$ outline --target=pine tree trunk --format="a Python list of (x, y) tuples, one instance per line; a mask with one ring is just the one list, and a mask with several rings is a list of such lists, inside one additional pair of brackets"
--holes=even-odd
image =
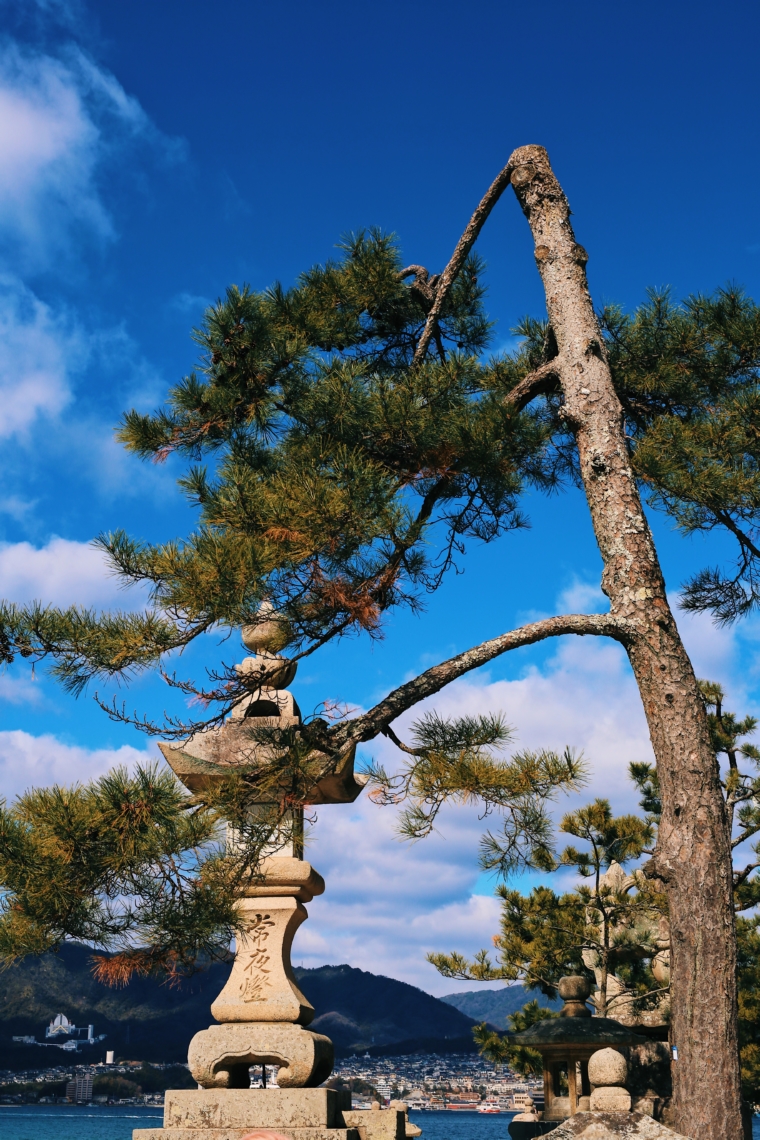
[(743, 1136), (737, 1032), (736, 948), (729, 835), (716, 758), (711, 747), (706, 714), (692, 667), (667, 601), (663, 576), (627, 454), (622, 409), (614, 390), (604, 347), (588, 290), (585, 268), (587, 254), (575, 241), (566, 200), (542, 147), (521, 147), (511, 156), (512, 184), (533, 232), (537, 261), (545, 289), (549, 319), (559, 349), (555, 365), (564, 396), (563, 414), (576, 437), (581, 473), (604, 566), (602, 585), (614, 615), (627, 619), (634, 629), (627, 650), (645, 709), (662, 791), (662, 818), (651, 870), (665, 882), (669, 901), (672, 942), (672, 1041), (679, 1053), (672, 1067), (677, 1130), (696, 1140), (739, 1140)]

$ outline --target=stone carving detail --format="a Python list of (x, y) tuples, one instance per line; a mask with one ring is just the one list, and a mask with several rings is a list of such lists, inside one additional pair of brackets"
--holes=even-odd
[[(262, 899), (254, 897), (243, 899), (239, 905), (247, 921), (237, 935), (238, 949), (231, 973), (226, 985), (211, 1006), (212, 1015), (220, 1022), (284, 1022), (307, 1025), (314, 1018), (314, 1009), (299, 989), (290, 965), (290, 952), (295, 931), (307, 917), (306, 908), (295, 897), (274, 897), (265, 898), (266, 909), (262, 909)], [(270, 876), (277, 873), (272, 869), (279, 860), (275, 857), (269, 859)]]

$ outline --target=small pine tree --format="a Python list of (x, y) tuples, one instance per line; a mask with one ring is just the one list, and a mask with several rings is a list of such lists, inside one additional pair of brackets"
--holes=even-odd
[[(528, 896), (501, 883), (496, 891), (502, 901), (501, 930), (494, 938), (499, 964), (493, 965), (487, 951), (481, 951), (471, 963), (458, 954), (429, 954), (428, 959), (444, 976), (464, 980), (494, 980), (519, 981), (556, 998), (558, 979), (567, 974), (584, 974), (597, 981), (596, 1010), (600, 1016), (614, 1015), (615, 1000), (630, 1003), (632, 996), (643, 1005), (649, 996), (663, 991), (646, 966), (660, 950), (650, 932), (664, 905), (641, 875), (623, 884), (603, 873), (639, 858), (653, 840), (653, 827), (636, 815), (613, 817), (608, 801), (599, 799), (561, 819), (560, 830), (583, 841), (583, 849), (570, 844), (549, 861), (545, 845), (539, 859), (548, 872), (571, 866), (582, 881), (571, 891), (559, 895), (544, 885), (533, 888)], [(483, 842), (482, 866), (487, 869), (503, 869), (501, 842), (488, 833)], [(611, 976), (625, 979), (625, 989), (614, 997), (609, 994)]]

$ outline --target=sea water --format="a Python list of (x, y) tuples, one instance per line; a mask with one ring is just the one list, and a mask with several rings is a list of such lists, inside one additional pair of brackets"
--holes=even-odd
[[(163, 1122), (162, 1108), (129, 1106), (98, 1106), (8, 1105), (0, 1107), (0, 1140), (131, 1140), (133, 1128), (159, 1128)], [(487, 1114), (465, 1111), (416, 1111), (409, 1115), (423, 1130), (422, 1140), (510, 1140), (507, 1128), (513, 1113)]]
[[(162, 1110), (154, 1107), (114, 1106), (108, 1107), (27, 1105), (23, 1106), (0, 1106), (0, 1140), (131, 1140), (132, 1129), (161, 1127), (163, 1120)], [(422, 1140), (510, 1140), (507, 1129), (513, 1113), (487, 1114), (465, 1111), (417, 1111), (409, 1115), (423, 1130)], [(753, 1134), (755, 1140), (760, 1140), (760, 1117), (754, 1117)]]

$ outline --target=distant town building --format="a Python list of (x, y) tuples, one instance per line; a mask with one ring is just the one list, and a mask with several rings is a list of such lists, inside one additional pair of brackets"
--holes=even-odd
[(523, 1093), (515, 1092), (512, 1097), (513, 1106), (518, 1109), (523, 1110), (534, 1103), (533, 1099), (529, 1093)]
[(65, 1038), (80, 1040), (85, 1036), (88, 1044), (94, 1043), (94, 1025), (89, 1025), (86, 1029), (77, 1027), (66, 1018), (65, 1014), (59, 1013), (50, 1023), (45, 1032), (46, 1039)]
[(78, 1052), (81, 1047), (94, 1045), (106, 1038), (105, 1034), (95, 1035), (92, 1023), (85, 1028), (75, 1026), (64, 1014), (59, 1013), (51, 1021), (45, 1031), (45, 1041), (37, 1041), (35, 1037), (30, 1035), (14, 1036), (13, 1041), (20, 1044), (47, 1047), (56, 1047), (68, 1052)]
[(79, 1102), (92, 1100), (93, 1091), (93, 1079), (91, 1075), (84, 1075), (76, 1077), (68, 1082), (66, 1086), (66, 1095), (67, 1099)]

